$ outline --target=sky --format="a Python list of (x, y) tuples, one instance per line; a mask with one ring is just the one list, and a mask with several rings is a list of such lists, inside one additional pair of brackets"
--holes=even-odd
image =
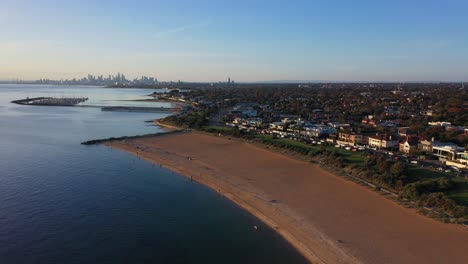
[(89, 73), (106, 75), (121, 72), (132, 78), (143, 75), (156, 77), (160, 80), (207, 81), (220, 81), (229, 78), (239, 82), (286, 80), (358, 81), (468, 81), (468, 0), (397, 0), (387, 1), (365, 0), (293, 0), (285, 1), (225, 0), (148, 0), (144, 1), (98, 0), (62, 1), (42, 0), (0, 0), (0, 80), (17, 78), (28, 80), (43, 78), (55, 79), (81, 77)]

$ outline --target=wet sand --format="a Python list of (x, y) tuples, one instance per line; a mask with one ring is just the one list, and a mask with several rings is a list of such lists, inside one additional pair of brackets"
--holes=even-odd
[(106, 143), (110, 147), (128, 152), (165, 167), (206, 185), (230, 199), (272, 227), (313, 263), (468, 263), (468, 228), (458, 225), (444, 224), (418, 214), (414, 210), (405, 208), (386, 198), (364, 187), (334, 175), (316, 165), (301, 161), (240, 141), (194, 132), (187, 132), (150, 138), (136, 139)]

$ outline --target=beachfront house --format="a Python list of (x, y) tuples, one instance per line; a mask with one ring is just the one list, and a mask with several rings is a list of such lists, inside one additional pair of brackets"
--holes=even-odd
[(305, 130), (306, 135), (310, 137), (325, 137), (334, 134), (336, 134), (336, 130), (335, 128), (324, 125), (318, 124), (316, 124), (309, 127), (306, 127)]
[(362, 134), (358, 134), (351, 132), (339, 132), (337, 141), (335, 142), (338, 144), (343, 145), (354, 146), (358, 145), (363, 144), (364, 140), (364, 136)]
[(269, 129), (272, 130), (280, 131), (284, 131), (286, 126), (285, 123), (281, 122), (273, 122), (269, 124)]
[(403, 153), (409, 154), (413, 153), (418, 150), (419, 137), (413, 136), (406, 136), (406, 137), (399, 145), (399, 151)]
[(378, 134), (373, 136), (369, 136), (368, 141), (368, 143), (369, 147), (379, 149), (393, 149), (398, 147), (400, 142), (390, 135), (384, 134)]
[(433, 141), (432, 144), (432, 154), (437, 157), (441, 160), (447, 160), (452, 161), (450, 160), (455, 160), (457, 156), (457, 153), (465, 151), (464, 150), (464, 148), (460, 147), (457, 145), (453, 143), (447, 142), (443, 142)]
[(468, 151), (464, 151), (462, 152), (458, 152), (456, 155), (456, 157), (455, 162), (459, 164), (460, 164), (460, 166), (454, 165), (458, 167), (464, 168), (466, 169), (468, 165)]
[(430, 141), (429, 141), (425, 139), (423, 140), (421, 140), (419, 144), (419, 149), (425, 152), (430, 153), (432, 152), (432, 142), (435, 140), (433, 139)]

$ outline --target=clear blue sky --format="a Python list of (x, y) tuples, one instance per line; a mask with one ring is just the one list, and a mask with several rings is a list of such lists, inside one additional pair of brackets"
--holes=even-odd
[(210, 0), (99, 1), (1, 0), (0, 8), (0, 79), (20, 78), (24, 79), (80, 77), (87, 73), (100, 74), (123, 72), (132, 77), (143, 74), (157, 77), (162, 80), (211, 81), (223, 80), (229, 77), (238, 81), (289, 80), (308, 80), (353, 81), (362, 80), (407, 81), (430, 80), (455, 81), (468, 80), (468, 0), (403, 0), (382, 1), (376, 0), (270, 1), (240, 0), (232, 1)]

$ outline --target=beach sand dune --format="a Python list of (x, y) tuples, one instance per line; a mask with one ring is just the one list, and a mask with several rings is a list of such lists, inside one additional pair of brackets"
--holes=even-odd
[(190, 132), (140, 139), (110, 142), (105, 145), (129, 152), (166, 167), (202, 183), (221, 193), (271, 226), (310, 260), (316, 263), (468, 263), (468, 228), (458, 225), (444, 224), (418, 214), (414, 210), (405, 208), (368, 189), (334, 175), (316, 165), (290, 158), (244, 142), (195, 132)]

